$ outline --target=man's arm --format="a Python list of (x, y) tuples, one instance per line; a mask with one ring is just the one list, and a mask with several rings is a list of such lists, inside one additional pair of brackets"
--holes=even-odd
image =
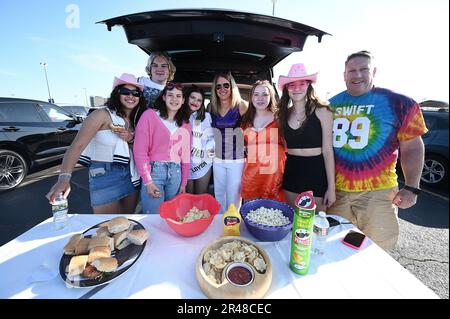
[[(410, 140), (400, 142), (401, 164), (405, 181), (405, 185), (415, 188), (419, 188), (419, 185), (424, 163), (424, 154), (425, 150), (422, 138), (420, 136)], [(405, 209), (411, 207), (416, 203), (417, 195), (408, 190), (401, 189), (394, 198), (393, 203), (399, 207)]]

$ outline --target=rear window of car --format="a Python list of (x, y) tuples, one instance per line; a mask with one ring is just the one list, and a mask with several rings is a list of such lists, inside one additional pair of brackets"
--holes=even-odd
[(0, 122), (42, 122), (43, 120), (39, 115), (33, 103), (0, 103)]

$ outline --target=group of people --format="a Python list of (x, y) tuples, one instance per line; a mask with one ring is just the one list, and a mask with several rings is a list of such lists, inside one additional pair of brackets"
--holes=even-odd
[[(212, 175), (215, 196), (224, 211), (232, 204), (240, 208), (241, 202), (257, 198), (267, 198), (286, 202), (293, 207), (299, 193), (312, 189), (317, 203), (317, 209), (345, 217), (384, 249), (394, 249), (399, 234), (397, 208), (410, 208), (417, 200), (424, 155), (424, 147), (421, 137), (427, 131), (419, 106), (414, 100), (389, 90), (375, 87), (373, 83), (376, 72), (373, 55), (367, 51), (359, 51), (348, 56), (345, 62), (344, 78), (347, 90), (326, 101), (320, 100), (314, 88), (318, 73), (309, 74), (303, 64), (294, 64), (287, 75), (279, 78), (278, 87), (282, 93), (278, 101), (273, 87), (269, 81), (261, 80), (252, 85), (247, 103), (242, 97), (235, 80), (230, 72), (216, 74), (213, 80), (209, 105), (205, 106), (205, 92), (198, 86), (185, 87), (180, 83), (171, 82), (177, 69), (166, 52), (155, 52), (150, 55), (146, 68), (148, 76), (137, 78), (129, 73), (114, 78), (112, 91), (105, 108), (96, 110), (86, 119), (71, 146), (65, 154), (58, 179), (46, 196), (52, 203), (61, 191), (67, 197), (70, 191), (71, 174), (77, 162), (89, 166), (89, 183), (91, 203), (94, 213), (134, 213), (140, 197), (143, 213), (158, 213), (160, 204), (183, 192), (198, 194), (206, 193)], [(395, 168), (399, 149), (406, 186), (399, 190)]]

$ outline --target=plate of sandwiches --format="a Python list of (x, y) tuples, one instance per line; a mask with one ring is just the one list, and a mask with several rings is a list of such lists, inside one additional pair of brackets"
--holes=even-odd
[(59, 270), (61, 278), (65, 281), (67, 285), (74, 287), (91, 287), (105, 284), (118, 277), (128, 270), (139, 258), (145, 247), (149, 234), (142, 224), (137, 221), (123, 217), (117, 217), (108, 221), (100, 223), (88, 229), (82, 233), (76, 234), (72, 236), (64, 248), (64, 253), (60, 261)]

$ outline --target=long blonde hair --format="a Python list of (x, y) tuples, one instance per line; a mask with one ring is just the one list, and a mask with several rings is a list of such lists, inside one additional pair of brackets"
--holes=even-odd
[(234, 109), (234, 107), (239, 107), (243, 100), (241, 96), (237, 85), (231, 73), (227, 72), (228, 73), (219, 73), (215, 76), (212, 84), (211, 93), (210, 112), (218, 116), (219, 112), (220, 100), (217, 96), (216, 89), (215, 90), (219, 77), (226, 79), (230, 84), (231, 94), (231, 105)]

